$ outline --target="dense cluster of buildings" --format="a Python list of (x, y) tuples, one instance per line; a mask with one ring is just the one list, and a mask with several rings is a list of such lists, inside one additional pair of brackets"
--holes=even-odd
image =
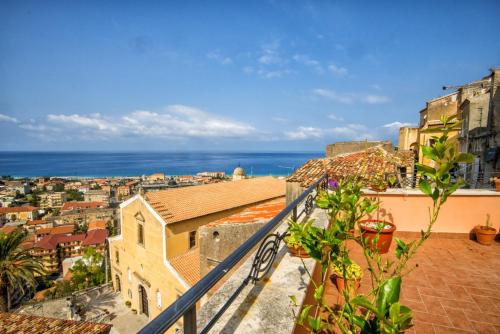
[[(469, 166), (461, 166), (460, 172), (471, 186), (487, 185), (492, 177), (500, 177), (498, 162), (500, 154), (500, 89), (500, 68), (492, 68), (489, 75), (477, 80), (457, 87), (442, 87), (446, 89), (451, 88), (453, 92), (427, 101), (425, 108), (421, 109), (418, 127), (406, 127), (400, 129), (399, 144), (400, 149), (409, 149), (417, 151), (419, 145), (429, 145), (434, 140), (432, 136), (439, 136), (442, 132), (441, 119), (445, 115), (449, 121), (449, 126), (461, 120), (461, 125), (449, 133), (450, 138), (455, 138), (457, 151), (475, 155), (475, 162)], [(419, 152), (419, 161), (427, 162), (421, 152)]]

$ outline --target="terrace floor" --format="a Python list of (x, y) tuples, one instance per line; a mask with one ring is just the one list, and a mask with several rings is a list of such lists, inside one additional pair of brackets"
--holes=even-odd
[[(491, 246), (483, 246), (465, 237), (449, 238), (431, 236), (408, 265), (418, 264), (418, 267), (403, 279), (402, 303), (413, 310), (414, 327), (406, 332), (419, 334), (428, 333), (500, 333), (500, 243), (496, 242)], [(350, 246), (352, 258), (361, 265), (366, 264), (360, 247), (354, 243)], [(368, 271), (366, 269), (361, 285), (360, 292), (366, 293), (371, 287)], [(394, 254), (395, 243), (393, 241), (389, 254)], [(405, 241), (416, 239), (416, 233), (415, 238), (399, 236)]]

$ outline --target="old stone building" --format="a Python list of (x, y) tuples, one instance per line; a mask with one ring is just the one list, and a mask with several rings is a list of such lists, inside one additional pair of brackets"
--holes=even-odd
[(132, 303), (132, 307), (152, 319), (168, 306), (200, 279), (199, 234), (200, 227), (242, 211), (249, 207), (285, 196), (285, 181), (270, 177), (264, 177), (231, 182), (226, 182), (197, 186), (177, 188), (135, 195), (120, 205), (120, 212), (122, 228), (119, 235), (109, 238), (110, 248), (112, 278), (115, 289), (121, 292), (124, 299)]
[(418, 150), (418, 131), (419, 129), (415, 127), (401, 127), (399, 131), (398, 146), (398, 150), (411, 150), (417, 152)]

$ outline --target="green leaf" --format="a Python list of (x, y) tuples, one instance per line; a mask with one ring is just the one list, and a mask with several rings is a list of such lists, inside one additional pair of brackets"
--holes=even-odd
[(455, 160), (458, 163), (471, 163), (474, 161), (474, 157), (472, 154), (464, 153), (460, 153)]
[(313, 305), (306, 305), (301, 312), (299, 317), (298, 319), (298, 323), (303, 325), (304, 321), (309, 314), (310, 310), (312, 306)]
[(324, 285), (322, 284), (316, 288), (314, 293), (314, 297), (316, 301), (320, 301), (322, 298), (324, 289)]
[(364, 296), (363, 295), (359, 295), (352, 299), (351, 302), (354, 305), (360, 306), (365, 308), (370, 311), (371, 311), (377, 315), (377, 316), (381, 316), (381, 314), (379, 313), (377, 308)]
[(432, 191), (431, 187), (428, 182), (424, 179), (420, 179), (419, 183), (419, 187), (421, 191), (425, 194), (429, 196), (432, 196)]
[(422, 164), (418, 163), (414, 164), (416, 165), (417, 171), (428, 174), (435, 174), (436, 172), (437, 171), (433, 168), (429, 166)]
[(395, 302), (397, 303), (392, 304), (389, 309), (389, 315), (391, 320), (393, 324), (397, 324), (399, 319), (400, 311), (400, 306), (399, 302)]
[(309, 324), (312, 330), (319, 331), (321, 328), (321, 319), (320, 317), (316, 318), (309, 316), (308, 319)]
[(380, 288), (378, 293), (377, 304), (377, 309), (380, 314), (385, 314), (388, 307), (394, 303), (399, 301), (401, 283), (401, 279), (400, 275), (395, 277), (391, 278), (383, 283)]
[(289, 297), (293, 305), (296, 306), (297, 304), (297, 300), (295, 295), (290, 295)]

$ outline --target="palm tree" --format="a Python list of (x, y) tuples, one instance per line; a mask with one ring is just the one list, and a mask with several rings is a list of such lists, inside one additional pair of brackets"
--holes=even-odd
[(27, 238), (27, 232), (18, 230), (8, 234), (0, 232), (0, 311), (7, 312), (10, 308), (10, 294), (17, 289), (24, 294), (27, 286), (35, 287), (35, 274), (43, 275), (44, 271), (42, 263), (38, 258), (31, 256), (28, 250), (20, 248), (20, 244)]

